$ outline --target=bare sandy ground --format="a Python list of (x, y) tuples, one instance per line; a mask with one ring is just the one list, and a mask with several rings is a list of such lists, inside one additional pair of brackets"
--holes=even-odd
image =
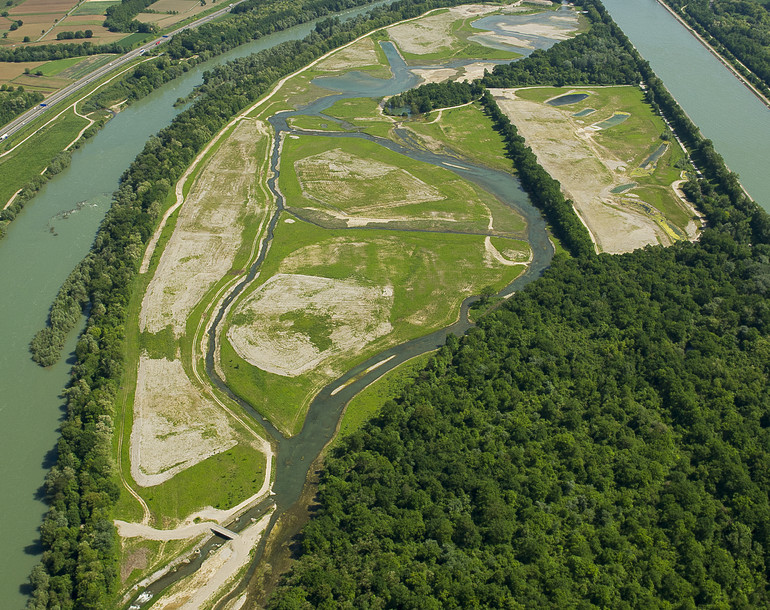
[[(295, 169), (305, 197), (325, 204), (345, 216), (387, 217), (391, 215), (385, 211), (412, 204), (441, 200), (445, 198), (435, 187), (426, 183), (404, 169), (372, 159), (355, 156), (340, 149), (334, 149), (295, 161)], [(376, 197), (371, 196), (376, 188)]]
[(422, 84), (443, 82), (456, 76), (458, 72), (457, 70), (450, 68), (439, 68), (435, 69), (415, 69), (411, 71), (422, 79)]
[(188, 315), (210, 287), (225, 275), (230, 268), (241, 243), (241, 224), (239, 220), (245, 213), (258, 211), (252, 190), (259, 162), (255, 156), (258, 142), (267, 136), (266, 128), (261, 122), (250, 120), (241, 122), (223, 145), (213, 156), (196, 181), (181, 208), (176, 228), (163, 253), (157, 269), (149, 285), (143, 301), (140, 316), (141, 331), (158, 332), (170, 324), (177, 336), (183, 334)]
[(374, 41), (370, 38), (365, 38), (329, 57), (316, 65), (316, 69), (326, 71), (334, 71), (352, 69), (378, 64), (378, 60), (374, 45)]
[(499, 10), (500, 6), (476, 5), (465, 5), (457, 7), (450, 8), (448, 12), (431, 15), (410, 23), (406, 23), (388, 28), (389, 36), (403, 52), (417, 54), (428, 54), (450, 48), (456, 39), (452, 34), (452, 23), (458, 20), (477, 15), (481, 16)]
[(145, 487), (160, 484), (185, 469), (215, 454), (225, 451), (237, 443), (236, 434), (224, 413), (212, 402), (203, 396), (187, 377), (179, 360), (153, 359), (142, 356), (140, 360), (134, 408), (134, 417), (131, 435), (131, 474), (138, 485)]
[(515, 97), (515, 90), (497, 89), (492, 92), (501, 108), (515, 125), (537, 156), (540, 163), (552, 177), (559, 181), (566, 196), (573, 200), (576, 210), (588, 228), (601, 251), (613, 253), (628, 252), (649, 244), (670, 243), (670, 238), (652, 219), (635, 210), (622, 207), (621, 198), (609, 192), (615, 186), (630, 181), (624, 172), (616, 171), (625, 166), (623, 160), (617, 159), (594, 141), (591, 130), (577, 129), (560, 109)]
[[(392, 287), (366, 286), (352, 280), (342, 280), (306, 275), (282, 274), (273, 277), (242, 302), (235, 313), (227, 336), (233, 347), (243, 359), (263, 370), (280, 375), (294, 377), (317, 367), (325, 360), (340, 354), (359, 350), (375, 339), (390, 332), (392, 326), (387, 322), (393, 299)], [(303, 312), (312, 315), (327, 329), (330, 346), (322, 350), (313, 343), (309, 334), (294, 329), (294, 322), (284, 315)], [(254, 321), (243, 325), (237, 325), (238, 314), (243, 314)]]
[(469, 81), (484, 77), (485, 70), (491, 71), (496, 64), (489, 62), (476, 62), (463, 67), (462, 71), (455, 80), (462, 81), (468, 80)]
[(154, 602), (153, 607), (162, 610), (192, 610), (200, 608), (226, 592), (226, 587), (242, 568), (246, 566), (270, 519), (272, 513), (268, 513), (257, 522), (244, 529), (237, 538), (223, 543), (221, 547), (207, 558), (199, 569), (189, 577), (180, 581), (173, 586), (170, 591)]

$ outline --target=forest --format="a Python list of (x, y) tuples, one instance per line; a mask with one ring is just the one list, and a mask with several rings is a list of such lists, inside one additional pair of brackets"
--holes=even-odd
[[(301, 554), (267, 605), (273, 609), (351, 607), (401, 608), (544, 607), (609, 608), (768, 607), (770, 428), (770, 217), (745, 197), (709, 141), (703, 139), (596, 1), (581, 2), (627, 52), (628, 66), (618, 66), (617, 76), (633, 74), (651, 84), (649, 99), (678, 127), (704, 175), (690, 178), (685, 190), (709, 220), (699, 242), (649, 247), (625, 255), (557, 256), (545, 275), (486, 316), (463, 338), (451, 338), (417, 379), (360, 431), (346, 438), (325, 461), (314, 515), (300, 537)], [(508, 74), (497, 86), (530, 77), (530, 69), (522, 62), (496, 70)], [(539, 57), (548, 71), (550, 50)]]
[(745, 76), (767, 96), (770, 94), (770, 3), (753, 0), (696, 0), (692, 2), (688, 0), (665, 0), (665, 2), (703, 36)]
[(13, 86), (3, 85), (4, 89), (0, 90), (0, 125), (4, 125), (23, 112), (45, 99), (40, 92), (26, 92), (22, 86), (15, 88)]

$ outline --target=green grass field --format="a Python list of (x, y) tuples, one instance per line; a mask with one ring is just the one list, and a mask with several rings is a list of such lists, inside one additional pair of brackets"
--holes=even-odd
[[(138, 489), (152, 510), (157, 522), (162, 523), (167, 519), (179, 520), (204, 507), (213, 503), (213, 508), (228, 509), (257, 492), (263, 483), (266, 467), (265, 454), (241, 443), (224, 452), (210, 457), (173, 477), (164, 483), (156, 486)], [(248, 477), (244, 477), (244, 473), (250, 473)]]
[(63, 59), (50, 61), (37, 68), (36, 71), (41, 71), (44, 76), (48, 77), (57, 75), (67, 68), (74, 66), (85, 59), (82, 57), (74, 57)]
[(106, 15), (106, 9), (116, 4), (120, 4), (120, 0), (93, 0), (86, 2), (82, 2), (78, 8), (73, 11), (72, 15)]
[(441, 117), (437, 118), (438, 111), (434, 111), (418, 120), (406, 121), (405, 126), (424, 138), (444, 144), (462, 156), (494, 169), (513, 172), (512, 162), (507, 157), (502, 137), (496, 132), (478, 104), (471, 105), (441, 112)]
[(119, 40), (118, 43), (122, 46), (127, 48), (131, 48), (136, 45), (147, 40), (153, 36), (152, 34), (140, 33), (134, 33)]
[(48, 165), (51, 159), (64, 149), (73, 139), (80, 129), (87, 125), (87, 121), (68, 110), (58, 119), (35, 135), (23, 145), (7, 156), (0, 158), (0, 209), (16, 191), (42, 172)]

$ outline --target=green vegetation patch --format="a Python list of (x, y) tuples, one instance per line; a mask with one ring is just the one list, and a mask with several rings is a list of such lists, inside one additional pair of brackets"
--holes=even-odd
[(140, 33), (134, 33), (120, 40), (116, 43), (126, 48), (131, 48), (147, 40), (153, 36), (152, 34)]
[(105, 15), (107, 8), (116, 4), (121, 4), (120, 0), (92, 0), (87, 2), (83, 2), (73, 11), (72, 15)]
[(161, 524), (167, 519), (181, 519), (210, 504), (213, 498), (217, 499), (213, 504), (214, 508), (221, 509), (231, 508), (258, 491), (263, 482), (266, 469), (266, 462), (264, 454), (246, 444), (239, 444), (224, 452), (212, 456), (157, 486), (138, 489)]
[(35, 70), (42, 72), (42, 75), (47, 77), (59, 75), (63, 71), (68, 68), (73, 67), (85, 59), (82, 57), (74, 57), (70, 58), (62, 59), (47, 62)]
[[(488, 262), (483, 236), (418, 232), (352, 229), (348, 230), (327, 230), (305, 222), (281, 223), (276, 228), (274, 240), (262, 268), (260, 279), (264, 282), (278, 273), (297, 274), (344, 280), (354, 280), (366, 286), (391, 286), (393, 293), (393, 302), (387, 322), (393, 327), (391, 332), (374, 340), (354, 353), (347, 352), (322, 362), (323, 374), (318, 369), (293, 377), (287, 377), (263, 371), (248, 363), (224, 340), (222, 348), (222, 361), (229, 386), (281, 429), (296, 433), (301, 427), (305, 412), (313, 394), (335, 377), (330, 368), (340, 373), (383, 349), (448, 325), (455, 320), (462, 300), (489, 285), (499, 291), (521, 272), (521, 266), (505, 266)], [(311, 322), (324, 323), (306, 310), (305, 319), (294, 319), (303, 333), (307, 331)], [(262, 285), (254, 284), (247, 289), (233, 308), (233, 317), (238, 315), (240, 303)], [(323, 341), (324, 330), (314, 329), (318, 341)]]
[(407, 361), (370, 384), (355, 396), (346, 406), (339, 428), (338, 439), (349, 435), (361, 428), (367, 420), (375, 416), (386, 402), (396, 398), (403, 392), (404, 388), (415, 380), (433, 356), (431, 352)]
[(513, 172), (512, 162), (507, 158), (503, 138), (492, 126), (491, 122), (482, 111), (480, 105), (474, 104), (467, 106), (444, 111), (438, 117), (438, 111), (432, 111), (421, 120), (408, 121), (405, 125), (430, 142), (437, 142), (462, 156), (486, 166), (504, 171)]

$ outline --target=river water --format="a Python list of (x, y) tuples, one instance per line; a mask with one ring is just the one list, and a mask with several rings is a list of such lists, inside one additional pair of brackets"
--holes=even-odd
[[(173, 107), (176, 100), (187, 95), (202, 82), (203, 72), (232, 59), (270, 48), (282, 42), (304, 38), (313, 28), (315, 22), (309, 22), (234, 49), (198, 66), (119, 113), (89, 142), (73, 154), (71, 166), (50, 181), (9, 226), (6, 238), (0, 241), (0, 336), (2, 343), (0, 354), (0, 465), (0, 512), (2, 519), (3, 552), (0, 556), (0, 607), (4, 610), (21, 609), (27, 601), (21, 589), (33, 566), (39, 561), (38, 532), (46, 507), (38, 496), (46, 473), (55, 459), (53, 451), (58, 437), (57, 429), (63, 415), (62, 392), (68, 380), (70, 363), (64, 360), (50, 369), (41, 369), (30, 360), (28, 345), (35, 332), (45, 324), (49, 308), (60, 286), (77, 263), (88, 253), (96, 231), (109, 206), (111, 193), (117, 188), (119, 177), (141, 150), (149, 137), (167, 125), (182, 109)], [(339, 13), (342, 18), (360, 14), (385, 1), (381, 0), (371, 5)], [(67, 353), (71, 353), (75, 344), (74, 332), (67, 345)]]
[(603, 0), (604, 5), (629, 38), (703, 134), (714, 142), (715, 147), (730, 168), (739, 174), (741, 182), (750, 194), (766, 211), (770, 211), (770, 172), (766, 171), (770, 155), (770, 110), (724, 66), (656, 0)]
[[(43, 370), (32, 363), (26, 348), (35, 331), (44, 324), (50, 303), (69, 272), (87, 252), (121, 174), (137, 154), (148, 137), (167, 125), (180, 110), (172, 106), (177, 98), (186, 96), (202, 79), (202, 72), (230, 59), (271, 47), (283, 41), (302, 38), (312, 30), (313, 22), (262, 39), (200, 65), (119, 114), (86, 145), (74, 154), (70, 168), (50, 181), (9, 227), (8, 234), (0, 243), (0, 305), (3, 313), (0, 329), (4, 349), (0, 354), (0, 425), (2, 431), (0, 489), (4, 551), (0, 556), (0, 597), (2, 609), (22, 608), (26, 600), (19, 588), (40, 556), (35, 543), (45, 506), (37, 496), (52, 458), (64, 401), (60, 396), (68, 378), (69, 362)], [(768, 158), (770, 113), (653, 0), (605, 0), (607, 7), (706, 136), (711, 138), (752, 195), (762, 202), (770, 201), (770, 179), (761, 163)], [(699, 109), (711, 98), (717, 99), (716, 109)], [(367, 7), (340, 14), (344, 16), (365, 12)], [(690, 80), (693, 71), (703, 76), (701, 81)], [(74, 348), (74, 338), (69, 338), (68, 353)], [(683, 55), (680, 45), (693, 55)]]

